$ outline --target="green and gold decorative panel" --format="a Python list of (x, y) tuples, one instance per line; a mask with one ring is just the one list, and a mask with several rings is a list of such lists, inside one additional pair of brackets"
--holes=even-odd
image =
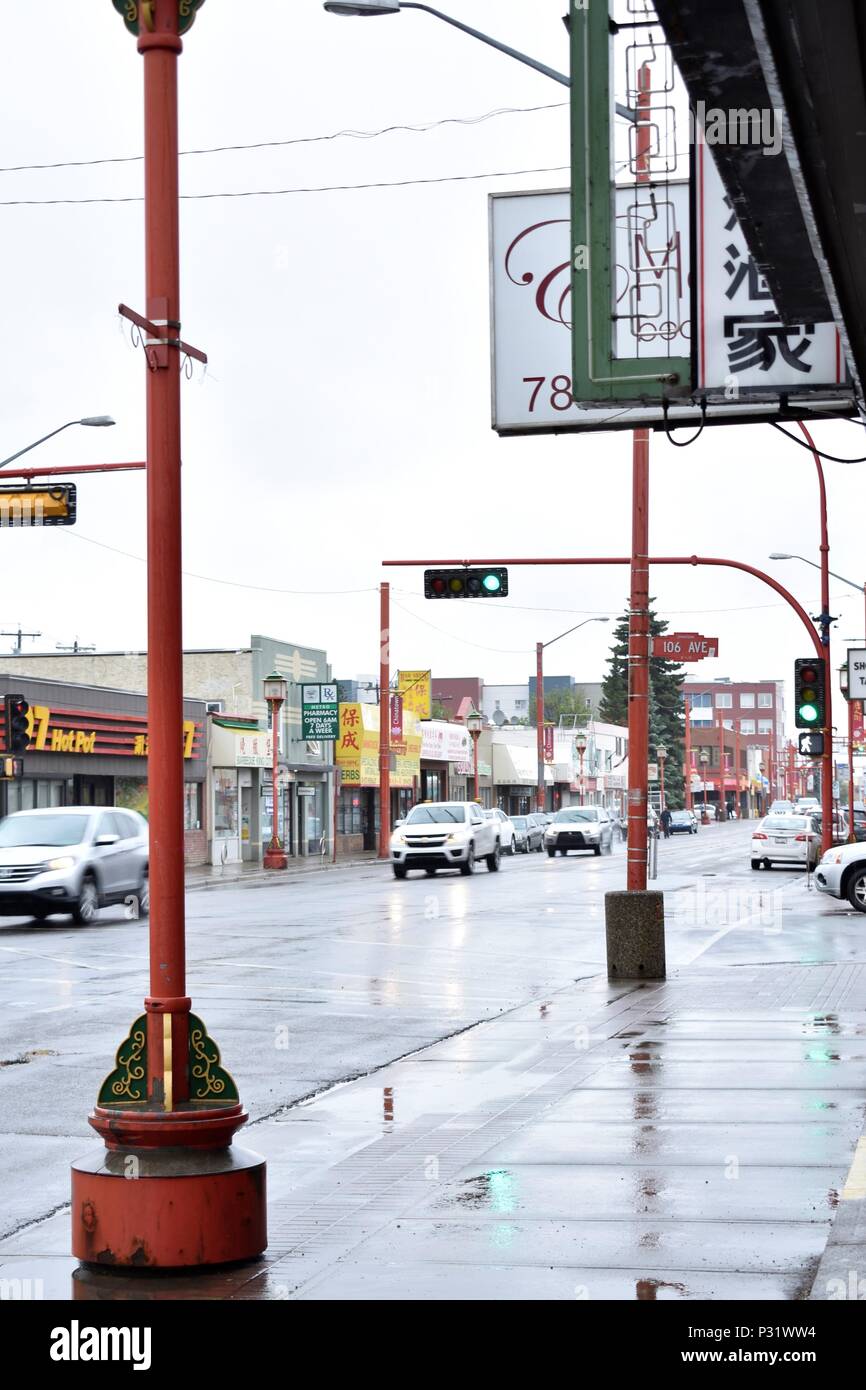
[(147, 1020), (145, 1014), (134, 1020), (127, 1037), (118, 1049), (116, 1055), (116, 1068), (105, 1078), (98, 1095), (98, 1105), (112, 1104), (119, 1105), (141, 1103), (147, 1101)]
[[(154, 23), (155, 0), (113, 0), (114, 7), (121, 15), (129, 32), (137, 36), (142, 22), (146, 31), (152, 31)], [(205, 0), (178, 0), (178, 31), (180, 35), (185, 34), (193, 24), (197, 11)]]
[(205, 1025), (197, 1016), (189, 1014), (189, 1049), (190, 1061), (189, 1092), (191, 1101), (215, 1101), (236, 1103), (239, 1099), (238, 1089), (230, 1073), (220, 1065), (220, 1051), (208, 1034)]

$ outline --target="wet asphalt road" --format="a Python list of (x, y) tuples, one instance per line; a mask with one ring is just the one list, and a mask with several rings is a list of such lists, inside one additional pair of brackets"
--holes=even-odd
[[(546, 1010), (548, 999), (580, 980), (604, 982), (604, 891), (624, 886), (625, 851), (618, 845), (611, 857), (530, 855), (506, 859), (499, 874), (416, 876), (398, 884), (384, 865), (329, 871), (277, 885), (226, 887), (187, 896), (189, 992), (236, 1079), (251, 1118), (248, 1142), (297, 1112), (293, 1105), (336, 1082), (365, 1076), (439, 1041), (512, 1010)], [(61, 919), (38, 926), (9, 920), (0, 923), (0, 1193), (0, 1241), (61, 1209), (68, 1200), (68, 1165), (92, 1140), (85, 1116), (146, 991), (147, 927), (110, 908), (89, 928), (74, 928)], [(866, 962), (866, 919), (807, 889), (803, 876), (787, 870), (754, 873), (749, 866), (749, 825), (741, 822), (660, 843), (658, 886), (666, 891), (668, 969)], [(471, 1032), (454, 1041), (455, 1058), (484, 1059), (484, 1041)], [(724, 1062), (736, 1072), (754, 1051), (753, 1040), (740, 1053), (729, 1039)], [(683, 1036), (684, 1065), (696, 1060), (687, 1031)], [(668, 1040), (667, 1059), (676, 1063), (677, 1037)], [(381, 1075), (375, 1079), (376, 1106), (382, 1105)]]

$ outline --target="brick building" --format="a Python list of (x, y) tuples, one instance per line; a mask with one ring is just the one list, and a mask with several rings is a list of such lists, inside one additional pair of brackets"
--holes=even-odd
[[(691, 751), (690, 757), (693, 795), (702, 800), (705, 780), (708, 801), (718, 803), (722, 784), (722, 750), (724, 754), (724, 787), (726, 803), (731, 804), (735, 797), (735, 783), (739, 782), (738, 798), (741, 812), (748, 811), (750, 794), (755, 807), (763, 800), (783, 793), (783, 770), (787, 762), (787, 746), (785, 730), (784, 683), (775, 679), (741, 682), (719, 678), (715, 680), (688, 679), (683, 684), (683, 696), (688, 705)], [(703, 751), (710, 760), (704, 766), (699, 759)], [(758, 769), (765, 767), (765, 787)]]

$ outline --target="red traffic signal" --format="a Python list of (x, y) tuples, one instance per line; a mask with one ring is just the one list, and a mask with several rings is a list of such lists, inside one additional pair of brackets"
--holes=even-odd
[(5, 752), (10, 755), (22, 754), (27, 748), (30, 742), (29, 717), (30, 705), (21, 694), (7, 694), (4, 698), (5, 730)]

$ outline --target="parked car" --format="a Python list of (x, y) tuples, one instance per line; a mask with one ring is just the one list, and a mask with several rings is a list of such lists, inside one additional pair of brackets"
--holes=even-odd
[[(848, 819), (842, 811), (834, 809), (831, 820), (832, 828), (832, 837), (835, 843), (847, 841), (849, 826)], [(822, 833), (822, 826), (823, 822), (822, 813), (818, 812), (809, 813), (813, 827), (820, 840)], [(855, 819), (855, 836), (856, 834), (856, 817)]]
[(753, 833), (751, 847), (751, 869), (769, 868), (776, 862), (792, 866), (813, 867), (820, 857), (820, 835), (816, 834), (812, 817), (806, 815), (768, 816), (758, 823)]
[(481, 806), (474, 802), (424, 802), (413, 807), (391, 837), (390, 856), (395, 877), (404, 880), (409, 869), (423, 869), (432, 877), (438, 869), (457, 868), (466, 876), (473, 872), (477, 861), (484, 859), (490, 872), (498, 870), (500, 864), (501, 842), (497, 819), (485, 817)]
[(524, 853), (532, 851), (539, 851), (543, 848), (545, 829), (544, 823), (534, 815), (516, 816), (512, 818), (515, 830), (515, 841), (517, 850)]
[(714, 822), (718, 819), (717, 807), (714, 803), (708, 802), (705, 805), (702, 801), (698, 806), (697, 815), (702, 822), (705, 817), (707, 822)]
[(855, 910), (866, 913), (866, 851), (861, 843), (835, 846), (823, 855), (815, 871), (815, 884), (820, 891), (840, 899), (846, 899)]
[(505, 853), (512, 855), (516, 852), (515, 845), (515, 829), (511, 818), (499, 808), (484, 809), (484, 818), (494, 820), (499, 827), (501, 849)]
[(91, 924), (100, 907), (128, 901), (135, 904), (135, 916), (147, 915), (149, 902), (148, 879), (149, 842), (147, 821), (134, 810), (82, 806), (34, 809), (12, 813), (0, 822), (0, 916), (28, 915), (39, 921), (53, 914), (70, 914), (77, 925)]
[(671, 811), (671, 821), (670, 828), (671, 834), (680, 833), (696, 834), (698, 830), (697, 819), (692, 811), (684, 809)]
[(796, 812), (793, 802), (786, 800), (774, 800), (768, 810), (767, 815), (790, 815)]
[(805, 796), (803, 797), (798, 797), (793, 808), (795, 814), (810, 814), (813, 812), (820, 812), (821, 805), (817, 797), (811, 796)]
[(553, 858), (558, 850), (560, 854), (566, 855), (570, 849), (583, 850), (591, 849), (598, 856), (612, 851), (613, 828), (608, 811), (602, 807), (583, 807), (575, 806), (561, 809), (547, 827), (544, 836), (544, 844), (549, 857)]

